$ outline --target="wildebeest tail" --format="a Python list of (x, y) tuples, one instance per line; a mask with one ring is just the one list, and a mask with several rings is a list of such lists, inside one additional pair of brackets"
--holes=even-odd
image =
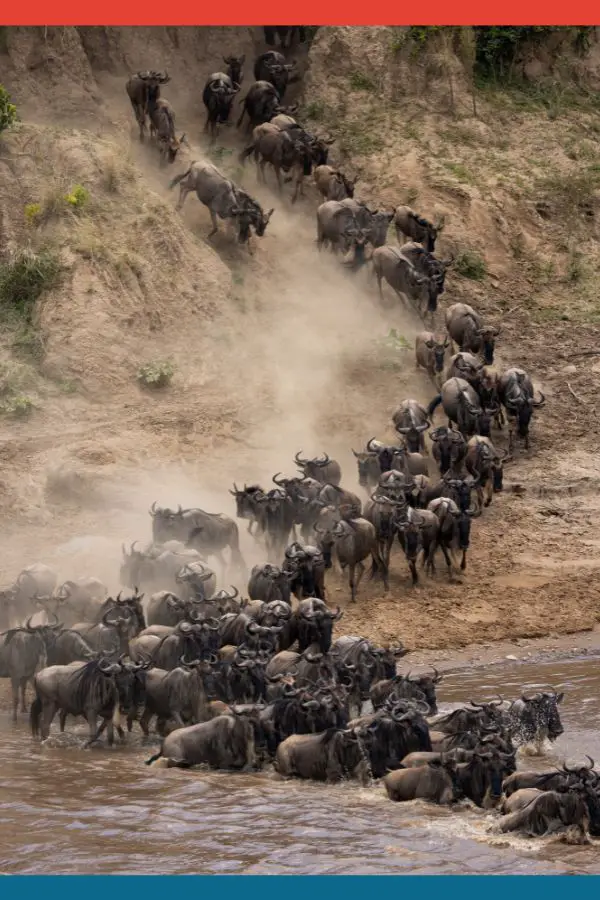
[(431, 416), (437, 407), (441, 404), (442, 400), (441, 394), (438, 394), (430, 403), (427, 408), (428, 415)]
[(145, 760), (145, 765), (150, 765), (155, 762), (160, 758), (162, 757), (162, 748), (161, 748), (158, 753), (157, 753), (149, 758), (150, 759)]
[(30, 712), (30, 724), (32, 736), (37, 737), (40, 732), (40, 721), (42, 710), (42, 702), (39, 696), (37, 694), (31, 705)]
[(185, 178), (190, 174), (192, 167), (195, 163), (191, 163), (187, 171), (176, 176), (169, 182), (168, 188), (171, 189), (181, 182)]

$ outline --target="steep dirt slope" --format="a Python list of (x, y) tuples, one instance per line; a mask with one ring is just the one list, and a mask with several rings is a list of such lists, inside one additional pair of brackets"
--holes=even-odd
[[(167, 67), (173, 78), (165, 91), (191, 144), (174, 171), (205, 153), (200, 93), (205, 76), (222, 65), (222, 53), (246, 52), (249, 60), (260, 43), (245, 29), (22, 29), (9, 33), (2, 75), (25, 123), (4, 141), (0, 163), (3, 236), (8, 245), (49, 242), (59, 247), (67, 272), (60, 288), (45, 294), (38, 311), (43, 353), (16, 356), (14, 331), (4, 333), (2, 355), (8, 389), (33, 395), (38, 407), (27, 421), (3, 421), (1, 494), (7, 525), (3, 549), (5, 583), (33, 558), (51, 563), (66, 577), (94, 573), (115, 587), (122, 540), (148, 539), (151, 500), (234, 512), (228, 489), (233, 480), (269, 482), (274, 471), (293, 471), (292, 453), (326, 451), (340, 459), (349, 488), (357, 482), (351, 448), (389, 433), (389, 414), (404, 396), (429, 401), (434, 389), (415, 369), (411, 350), (387, 349), (381, 340), (393, 326), (411, 343), (421, 323), (396, 305), (381, 309), (365, 272), (355, 277), (314, 248), (314, 189), (294, 208), (236, 163), (241, 140), (232, 130), (221, 137), (212, 157), (276, 213), (250, 258), (223, 234), (209, 242), (207, 214), (191, 196), (181, 216), (166, 185), (174, 172), (161, 172), (151, 151), (139, 146), (123, 83), (129, 70)], [(448, 79), (434, 48), (415, 58), (392, 29), (321, 29), (310, 51), (302, 119), (338, 137), (333, 157), (361, 175), (359, 196), (391, 207), (403, 201), (445, 222), (439, 248), (456, 252), (463, 262), (449, 277), (445, 302), (467, 301), (503, 325), (498, 362), (528, 367), (549, 398), (533, 425), (532, 453), (521, 456), (506, 478), (525, 487), (522, 496), (507, 491), (475, 525), (468, 572), (462, 585), (448, 585), (443, 574), (411, 591), (402, 559), (394, 560), (391, 595), (384, 599), (376, 583), (364, 584), (356, 608), (346, 612), (343, 628), (384, 639), (401, 637), (412, 647), (444, 647), (464, 642), (591, 627), (598, 617), (600, 591), (594, 587), (597, 465), (594, 453), (594, 374), (588, 361), (564, 372), (574, 350), (595, 348), (595, 218), (577, 205), (582, 198), (596, 211), (594, 111), (563, 105), (554, 119), (536, 102), (524, 108), (508, 94), (478, 94), (478, 118), (473, 118), (459, 60), (451, 62), (457, 117), (449, 116)], [(48, 208), (76, 183), (85, 186), (90, 200), (79, 212), (55, 215), (33, 229), (24, 216), (25, 203)], [(170, 390), (149, 394), (138, 389), (134, 378), (140, 363), (171, 357), (178, 369)], [(480, 255), (487, 269), (480, 281), (461, 276)], [(244, 534), (244, 553), (251, 564), (261, 555)], [(345, 604), (347, 591), (337, 586), (332, 598)]]

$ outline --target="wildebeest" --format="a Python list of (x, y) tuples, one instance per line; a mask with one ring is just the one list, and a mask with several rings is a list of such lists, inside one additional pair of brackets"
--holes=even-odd
[(128, 606), (109, 606), (102, 615), (99, 623), (74, 623), (72, 630), (77, 631), (94, 650), (107, 654), (114, 652), (116, 647), (119, 653), (124, 654), (128, 652), (129, 641), (142, 631), (145, 626), (145, 622), (136, 615), (136, 611)]
[(372, 253), (371, 260), (373, 267), (373, 274), (376, 276), (380, 298), (383, 302), (382, 280), (384, 279), (401, 299), (405, 297), (416, 306), (419, 312), (433, 314), (437, 308), (437, 298), (439, 294), (439, 285), (435, 279), (422, 275), (400, 251), (388, 245), (377, 247)]
[(393, 218), (394, 214), (377, 209), (370, 209), (366, 203), (359, 201), (352, 197), (348, 197), (340, 201), (341, 206), (345, 207), (353, 212), (357, 225), (368, 242), (374, 248), (382, 247), (385, 244), (390, 223)]
[(303, 193), (303, 179), (312, 173), (313, 159), (312, 142), (301, 128), (282, 130), (275, 124), (269, 121), (254, 128), (252, 143), (242, 151), (239, 158), (242, 163), (253, 153), (257, 168), (258, 177), (266, 183), (265, 167), (268, 162), (274, 169), (279, 189), (283, 189), (281, 171), (291, 171), (290, 180), (294, 181), (294, 192), (292, 198), (292, 203), (296, 202), (299, 193)]
[(266, 492), (260, 485), (253, 485), (247, 486), (246, 483), (241, 491), (237, 486), (234, 482), (234, 490), (228, 491), (235, 498), (236, 504), (236, 517), (248, 521), (248, 533), (255, 535), (261, 531), (260, 520), (260, 507), (258, 503), (259, 496), (264, 496)]
[(539, 746), (546, 740), (555, 741), (564, 731), (561, 721), (558, 706), (564, 698), (564, 692), (546, 691), (540, 691), (529, 697), (525, 694), (513, 702), (508, 714), (510, 731), (514, 739), (523, 744), (535, 742)]
[(358, 180), (358, 175), (351, 179), (347, 178), (342, 172), (328, 165), (320, 165), (315, 168), (313, 172), (314, 181), (317, 188), (324, 200), (341, 201), (347, 198), (353, 198), (355, 186)]
[(491, 419), (498, 409), (498, 404), (483, 408), (478, 395), (468, 382), (461, 378), (453, 377), (444, 382), (440, 394), (429, 404), (427, 412), (430, 418), (437, 407), (441, 403), (450, 425), (454, 422), (467, 440), (475, 434), (490, 438)]
[(478, 392), (481, 381), (481, 377), (484, 365), (480, 358), (471, 353), (462, 351), (455, 354), (451, 357), (445, 374), (446, 380), (452, 377), (459, 377), (465, 380)]
[(360, 737), (354, 729), (330, 729), (323, 733), (306, 735), (294, 734), (278, 745), (274, 764), (276, 771), (282, 776), (292, 776), (319, 781), (336, 782), (346, 777), (364, 778), (368, 768), (360, 742)]
[(234, 220), (238, 230), (238, 242), (248, 244), (251, 226), (258, 237), (264, 236), (268, 223), (275, 209), (271, 209), (266, 214), (257, 202), (223, 175), (214, 165), (192, 162), (186, 171), (172, 179), (169, 185), (170, 190), (179, 183), (180, 193), (176, 209), (180, 210), (189, 192), (195, 192), (198, 198), (209, 210), (213, 227), (208, 236), (214, 235), (218, 230), (217, 216), (224, 220)]
[(192, 597), (195, 593), (212, 594), (216, 588), (216, 579), (214, 573), (204, 564), (200, 555), (196, 550), (184, 548), (173, 550), (156, 547), (140, 550), (136, 548), (137, 541), (131, 545), (129, 552), (122, 546), (123, 557), (120, 572), (120, 583), (131, 588), (138, 586), (143, 589), (152, 592), (159, 590), (166, 590), (178, 593), (178, 585), (189, 582), (184, 569), (189, 570), (189, 576), (193, 571)]
[(247, 131), (256, 126), (270, 121), (276, 115), (281, 113), (293, 115), (297, 107), (283, 107), (277, 89), (268, 81), (262, 80), (254, 82), (241, 102), (243, 106), (242, 112), (237, 122), (237, 127), (241, 127), (245, 114), (249, 120)]
[(268, 46), (275, 46), (277, 36), (282, 49), (289, 49), (296, 38), (301, 44), (306, 41), (307, 36), (306, 34), (307, 26), (263, 26), (263, 32), (265, 41)]
[(411, 241), (401, 245), (399, 252), (403, 257), (407, 258), (412, 265), (419, 273), (432, 279), (437, 284), (437, 297), (441, 296), (445, 290), (445, 281), (447, 269), (451, 266), (454, 260), (454, 255), (444, 260), (436, 258), (433, 253), (428, 251), (419, 243)]
[(68, 580), (58, 587), (49, 600), (39, 603), (46, 611), (58, 615), (63, 625), (71, 625), (77, 622), (85, 621), (96, 622), (107, 595), (107, 588), (100, 580), (93, 577), (83, 577), (76, 580)]
[(460, 303), (449, 306), (445, 313), (445, 323), (449, 334), (460, 350), (482, 355), (484, 362), (488, 365), (492, 365), (494, 361), (495, 338), (500, 334), (501, 329), (497, 326), (487, 325), (470, 305)]
[(285, 564), (289, 571), (290, 577), (290, 588), (299, 601), (306, 597), (314, 597), (325, 601), (325, 564), (322, 553), (317, 547), (310, 545), (303, 545), (294, 541), (285, 551)]
[(154, 108), (160, 96), (160, 86), (169, 82), (170, 78), (167, 72), (146, 71), (148, 72), (139, 72), (131, 76), (126, 83), (126, 91), (129, 97), (139, 128), (140, 141), (144, 140), (149, 112), (149, 108)]
[(471, 519), (481, 511), (459, 508), (455, 501), (448, 497), (440, 497), (429, 502), (427, 509), (438, 517), (439, 525), (434, 540), (430, 546), (426, 562), (428, 568), (431, 572), (435, 572), (435, 553), (439, 547), (442, 551), (447, 565), (448, 577), (452, 580), (452, 565), (451, 556), (456, 548), (462, 553), (460, 565), (462, 572), (466, 569), (466, 556), (470, 543)]
[(32, 680), (36, 672), (46, 665), (48, 645), (52, 639), (54, 632), (62, 627), (58, 622), (51, 625), (31, 626), (31, 616), (22, 627), (13, 628), (0, 637), (0, 678), (7, 678), (11, 679), (12, 697), (13, 721), (17, 721), (17, 714), (19, 699), (19, 690), (21, 697), (21, 711), (26, 713), (26, 689), (28, 681)]
[[(356, 593), (361, 579), (365, 571), (364, 560), (370, 555), (372, 560), (371, 577), (378, 573), (382, 578), (385, 590), (388, 590), (388, 571), (379, 551), (376, 530), (372, 523), (362, 517), (339, 521), (331, 530), (325, 531), (319, 528), (319, 544), (325, 559), (326, 566), (331, 566), (335, 555), (342, 571), (347, 570), (352, 603), (356, 600)], [(358, 569), (358, 577), (355, 576)]]
[(539, 791), (527, 790), (523, 807), (519, 809), (520, 792), (516, 792), (510, 799), (512, 805), (518, 808), (514, 811), (502, 816), (495, 828), (501, 833), (518, 831), (531, 836), (541, 836), (571, 827), (585, 838), (589, 825), (589, 810), (581, 793), (574, 791), (559, 793), (555, 791)]
[(520, 438), (524, 440), (525, 449), (529, 450), (529, 427), (534, 410), (543, 407), (545, 403), (545, 395), (539, 390), (539, 399), (535, 400), (535, 393), (530, 376), (523, 370), (516, 367), (512, 367), (504, 371), (498, 379), (498, 396), (507, 413), (509, 432), (509, 453), (513, 453), (515, 428)]
[(234, 98), (240, 89), (239, 83), (234, 84), (231, 78), (225, 73), (218, 72), (211, 74), (204, 87), (202, 98), (207, 111), (207, 116), (204, 131), (209, 131), (212, 139), (216, 138), (219, 124), (224, 124), (228, 123)]
[(291, 593), (289, 573), (274, 565), (268, 563), (263, 565), (257, 565), (252, 568), (248, 584), (248, 595), (252, 601), (260, 601), (267, 603), (278, 601), (290, 604)]
[(354, 261), (358, 264), (364, 262), (364, 245), (368, 238), (368, 230), (361, 228), (352, 209), (347, 206), (341, 201), (326, 201), (317, 208), (317, 246), (320, 251), (325, 244), (330, 244), (331, 249), (335, 254), (339, 249), (346, 255), (350, 250), (354, 250)]
[(150, 122), (150, 137), (156, 140), (159, 151), (161, 165), (174, 162), (179, 151), (186, 138), (184, 133), (178, 139), (175, 130), (175, 113), (168, 101), (162, 98), (154, 100), (149, 97), (148, 110)]
[(316, 598), (305, 598), (299, 601), (297, 609), (293, 613), (299, 652), (302, 653), (312, 646), (317, 646), (321, 653), (326, 653), (330, 650), (334, 623), (342, 618), (343, 613), (338, 605), (335, 611), (330, 610), (322, 599)]
[[(389, 672), (373, 684), (370, 693), (370, 699), (375, 710), (381, 708), (392, 695), (398, 699), (414, 697), (419, 698), (423, 697), (429, 709), (428, 715), (434, 716), (437, 712), (436, 686), (443, 678), (433, 666), (433, 675), (423, 674), (411, 677), (410, 670), (406, 675)], [(402, 655), (407, 651), (403, 650)]]
[(291, 63), (287, 63), (285, 57), (277, 51), (269, 50), (256, 58), (254, 65), (254, 76), (257, 82), (264, 81), (270, 82), (276, 89), (280, 98), (283, 99), (289, 83), (298, 80), (299, 76), (291, 76), (291, 73), (297, 65), (295, 59)]
[(516, 771), (505, 778), (503, 782), (503, 794), (507, 798), (516, 792), (523, 789), (554, 790), (562, 791), (583, 781), (589, 780), (596, 785), (598, 777), (594, 770), (594, 760), (588, 756), (589, 766), (582, 766), (575, 768), (569, 768), (564, 764), (562, 769), (556, 768), (546, 771), (532, 771), (522, 770)]
[(244, 77), (243, 72), (243, 67), (245, 60), (245, 54), (237, 56), (231, 54), (228, 56), (222, 58), (227, 67), (226, 73), (234, 86), (241, 86)]
[(441, 379), (444, 366), (445, 354), (449, 344), (450, 340), (448, 336), (435, 334), (432, 332), (423, 331), (418, 334), (415, 339), (415, 353), (416, 369), (420, 367), (424, 368), (437, 386), (441, 388)]
[[(196, 724), (211, 718), (206, 684), (211, 683), (212, 671), (211, 661), (205, 660), (187, 661), (183, 657), (179, 666), (171, 670), (154, 667), (149, 670), (146, 677), (145, 692), (145, 706), (140, 719), (140, 726), (144, 734), (148, 735), (150, 722), (153, 716), (157, 716), (157, 730), (162, 736), (167, 721), (172, 720), (179, 729), (187, 724)], [(132, 720), (128, 721), (128, 729), (131, 730)]]
[(0, 627), (7, 627), (17, 621), (22, 621), (22, 616), (32, 602), (46, 611), (57, 582), (57, 576), (47, 565), (37, 563), (26, 567), (18, 576), (14, 583), (0, 592)]
[(417, 401), (413, 399), (407, 399), (395, 410), (392, 416), (392, 420), (395, 430), (402, 436), (410, 453), (425, 452), (424, 432), (431, 427), (428, 411)]
[(146, 765), (159, 764), (168, 767), (188, 768), (196, 765), (205, 764), (212, 768), (237, 770), (254, 767), (256, 758), (253, 727), (250, 721), (243, 716), (234, 714), (218, 716), (206, 722), (178, 729), (170, 733), (162, 742), (160, 750), (146, 761)]
[(435, 243), (438, 233), (438, 229), (429, 221), (416, 213), (409, 206), (400, 206), (396, 208), (394, 216), (394, 225), (396, 232), (398, 243), (402, 244), (403, 240), (407, 239), (422, 244), (427, 251), (433, 252), (435, 248)]
[(441, 762), (433, 761), (423, 766), (404, 769), (397, 769), (389, 773), (384, 777), (383, 782), (389, 798), (394, 801), (407, 801), (419, 799), (442, 805), (450, 804), (454, 802), (457, 793), (453, 778), (457, 764), (452, 759)]
[(476, 491), (480, 510), (483, 506), (489, 506), (492, 501), (493, 493), (501, 493), (503, 486), (503, 460), (506, 455), (504, 450), (498, 452), (489, 438), (475, 435), (467, 442), (467, 453), (465, 459), (466, 470), (477, 477)]
[(461, 432), (446, 426), (439, 426), (431, 431), (430, 436), (432, 443), (432, 453), (442, 475), (451, 470), (457, 475), (462, 468), (467, 449), (467, 443)]
[(228, 548), (231, 556), (231, 566), (242, 573), (245, 565), (240, 552), (238, 526), (232, 519), (222, 514), (212, 514), (198, 508), (183, 509), (180, 505), (177, 510), (157, 507), (153, 502), (151, 509), (153, 540), (158, 544), (163, 544), (171, 540), (179, 541), (207, 557), (214, 556), (220, 561), (224, 575), (226, 567), (223, 551)]
[[(112, 744), (114, 740), (114, 727), (120, 728), (120, 709), (123, 697), (119, 689), (126, 690), (128, 686), (125, 682), (133, 680), (134, 674), (122, 664), (103, 659), (97, 659), (79, 665), (53, 666), (41, 670), (34, 678), (35, 698), (31, 706), (30, 721), (33, 736), (41, 735), (42, 741), (48, 737), (51, 723), (58, 710), (62, 715), (83, 716), (88, 722), (90, 733), (86, 746), (96, 741), (104, 729), (108, 727), (108, 743)], [(102, 720), (101, 726), (96, 723), (99, 715)]]
[(295, 522), (295, 511), (293, 502), (286, 492), (280, 488), (274, 488), (258, 499), (260, 514), (261, 529), (264, 539), (269, 561), (276, 562), (281, 558), (288, 543)]
[(295, 454), (294, 460), (298, 468), (302, 473), (305, 478), (312, 478), (321, 483), (339, 486), (341, 479), (341, 468), (338, 462), (330, 458), (326, 453), (320, 458), (316, 457), (311, 459), (301, 457), (302, 449)]

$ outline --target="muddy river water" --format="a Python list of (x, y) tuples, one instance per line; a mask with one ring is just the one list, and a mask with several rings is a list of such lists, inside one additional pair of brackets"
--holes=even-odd
[[(143, 761), (153, 750), (133, 739), (128, 746), (84, 751), (75, 737), (50, 738), (51, 747), (32, 744), (25, 717), (14, 727), (4, 712), (0, 719), (0, 872), (43, 874), (211, 874), (509, 874), (600, 873), (600, 841), (588, 846), (569, 846), (552, 839), (497, 836), (487, 832), (495, 817), (492, 813), (466, 808), (450, 811), (417, 803), (395, 804), (388, 800), (381, 785), (363, 788), (353, 783), (330, 787), (307, 782), (279, 780), (274, 774), (243, 775), (145, 768)], [(448, 703), (491, 696), (495, 691), (514, 697), (523, 689), (552, 685), (566, 691), (561, 713), (565, 732), (546, 757), (519, 761), (519, 767), (544, 767), (551, 761), (582, 759), (585, 752), (600, 761), (600, 656), (532, 664), (514, 663), (446, 673), (439, 690), (440, 710)]]

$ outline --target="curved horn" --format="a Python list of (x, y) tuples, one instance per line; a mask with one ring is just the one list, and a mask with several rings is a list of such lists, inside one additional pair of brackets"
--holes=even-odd
[(153, 517), (157, 515), (156, 508), (157, 504), (155, 500), (149, 510), (149, 514)]

